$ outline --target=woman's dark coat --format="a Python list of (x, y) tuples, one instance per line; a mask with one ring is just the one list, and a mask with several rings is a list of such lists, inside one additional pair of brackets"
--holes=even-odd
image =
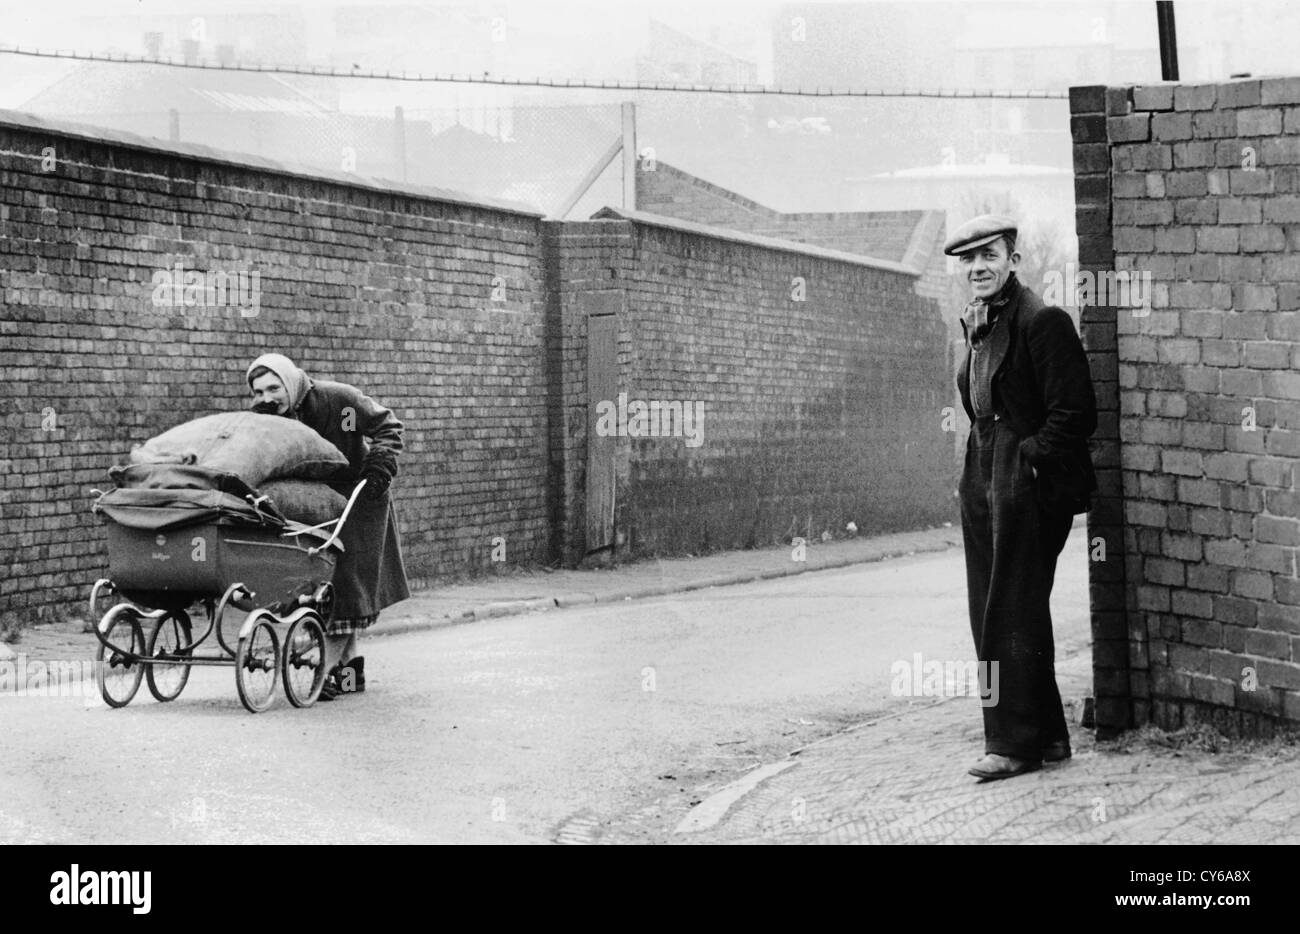
[[(353, 619), (378, 614), (381, 609), (410, 596), (398, 534), (395, 509), (387, 493), (376, 502), (362, 494), (347, 519), (341, 539), (346, 550), (336, 569), (334, 619)], [(403, 450), (402, 425), (392, 412), (349, 384), (313, 379), (294, 415), (337, 447), (348, 459), (350, 467), (331, 484), (343, 495), (350, 495), (363, 470), (378, 470), (391, 478), (397, 474), (397, 456)]]

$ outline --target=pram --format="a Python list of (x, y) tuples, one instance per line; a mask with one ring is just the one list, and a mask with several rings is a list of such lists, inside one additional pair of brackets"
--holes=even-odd
[[(117, 487), (100, 495), (92, 510), (108, 523), (109, 577), (96, 581), (90, 595), (91, 618), (98, 616), (100, 601), (113, 592), (126, 599), (105, 611), (95, 629), (99, 644), (96, 669), (99, 691), (108, 706), (123, 707), (134, 698), (143, 679), (157, 701), (173, 701), (186, 686), (192, 665), (233, 665), (239, 700), (250, 713), (264, 711), (272, 704), (278, 680), (283, 677), (285, 694), (293, 707), (309, 707), (319, 696), (327, 675), (324, 625), (329, 621), (333, 602), (332, 575), (343, 546), (338, 539), (365, 481), (356, 485), (340, 518), (311, 527), (287, 519), (263, 496), (234, 475), (185, 464), (145, 464), (110, 470)], [(228, 608), (247, 613), (233, 641), (221, 626)], [(194, 640), (190, 613), (197, 605), (206, 616), (206, 629)], [(195, 652), (214, 632), (220, 653), (202, 655)]]

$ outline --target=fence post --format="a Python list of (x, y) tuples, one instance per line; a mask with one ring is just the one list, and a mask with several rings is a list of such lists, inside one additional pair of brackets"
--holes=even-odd
[(396, 160), (400, 181), (407, 182), (407, 162), (404, 111), (403, 107), (399, 105), (394, 107), (394, 143)]
[(636, 210), (636, 180), (637, 158), (636, 123), (635, 106), (634, 102), (623, 102), (622, 107), (623, 200), (623, 208), (629, 210)]

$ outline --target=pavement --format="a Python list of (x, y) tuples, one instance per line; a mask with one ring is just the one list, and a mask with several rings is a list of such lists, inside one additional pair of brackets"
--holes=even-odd
[[(1088, 645), (1058, 647), (1058, 679), (1072, 724), (1073, 758), (1034, 773), (997, 782), (979, 782), (964, 772), (983, 751), (979, 699), (968, 697), (900, 701), (899, 709), (818, 740), (721, 788), (708, 788), (670, 837), (673, 843), (1300, 843), (1300, 747), (1286, 742), (1231, 742), (1201, 729), (1166, 735), (1147, 728), (1101, 744), (1079, 726), (1078, 700), (1091, 694), (1091, 657)], [(798, 561), (790, 546), (669, 559), (651, 559), (610, 569), (517, 572), (422, 592), (386, 611), (373, 638), (499, 616), (541, 612), (577, 605), (626, 601), (847, 566), (905, 555), (961, 547), (960, 529), (945, 527), (883, 536), (810, 543)], [(0, 645), (0, 662), (19, 652), (30, 662), (91, 659), (97, 643), (80, 621), (27, 628), (16, 644)], [(621, 843), (618, 827), (605, 826), (600, 842)]]
[[(964, 771), (983, 753), (980, 707), (976, 698), (954, 697), (922, 704), (817, 741), (778, 762), (771, 763), (704, 800), (678, 825), (673, 843), (901, 844), (1022, 843), (1079, 844), (1300, 844), (1300, 748), (1278, 744), (1233, 744), (1200, 731), (1165, 735), (1151, 729), (1129, 733), (1114, 742), (1100, 743), (1077, 725), (1077, 703), (1067, 702), (1067, 716), (1076, 715), (1071, 727), (1074, 758), (1016, 778), (981, 783)], [(1058, 662), (1058, 682), (1064, 699), (1091, 695), (1091, 653), (1086, 648)]]

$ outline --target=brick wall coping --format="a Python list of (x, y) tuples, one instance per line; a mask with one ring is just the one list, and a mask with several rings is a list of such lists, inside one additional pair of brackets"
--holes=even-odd
[(11, 128), (59, 137), (81, 139), (134, 149), (299, 178), (447, 203), (458, 204), (539, 218), (544, 217), (544, 212), (519, 202), (475, 196), (451, 190), (316, 168), (294, 163), (282, 163), (251, 154), (229, 152), (198, 144), (165, 140), (81, 123), (49, 120), (32, 114), (0, 109), (0, 130)]
[(934, 210), (925, 210), (920, 212), (922, 216), (913, 231), (902, 260), (903, 264), (919, 269), (925, 268), (936, 250), (936, 241), (946, 226), (946, 217), (944, 211)]
[(924, 270), (892, 261), (873, 258), (851, 253), (823, 248), (804, 243), (742, 232), (645, 212), (610, 207), (606, 207), (594, 214), (591, 220), (623, 220), (642, 225), (660, 227), (717, 239), (869, 267), (919, 278)]
[(1007, 179), (1031, 180), (1074, 175), (1071, 169), (1027, 163), (990, 164), (967, 164), (948, 166), (928, 166), (887, 172), (864, 176), (846, 176), (844, 180), (848, 182), (873, 182), (906, 180), (947, 181), (959, 180), (966, 181), (983, 181)]

